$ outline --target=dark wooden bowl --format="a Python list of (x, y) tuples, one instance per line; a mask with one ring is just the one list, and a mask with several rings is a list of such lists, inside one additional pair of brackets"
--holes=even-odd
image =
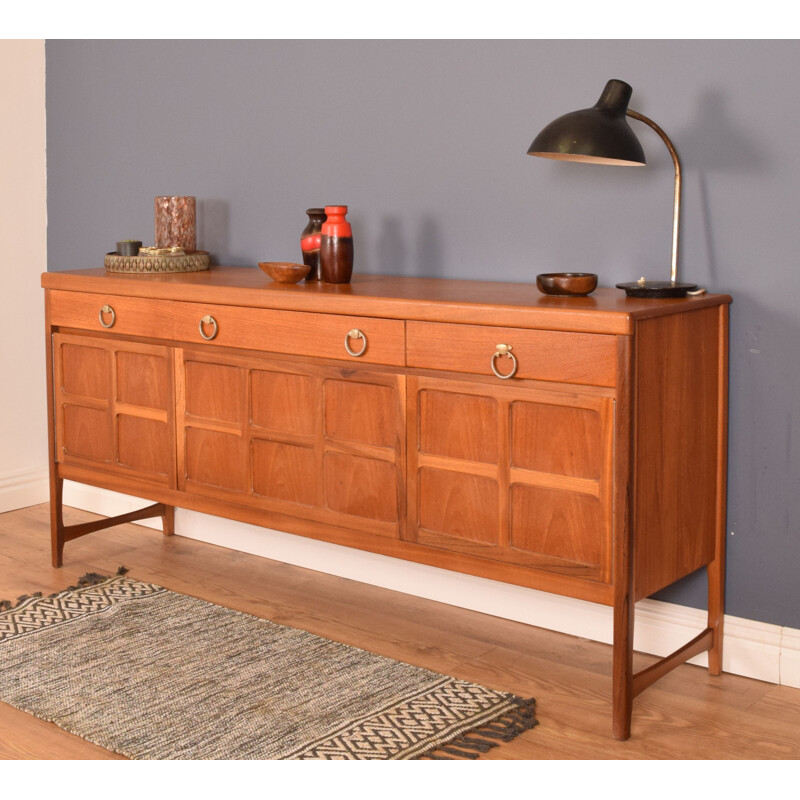
[(589, 294), (597, 287), (598, 275), (589, 273), (550, 273), (546, 274), (539, 274), (536, 279), (537, 287), (541, 292), (549, 295), (570, 296), (584, 296)]
[(272, 280), (282, 283), (296, 283), (306, 278), (310, 270), (310, 265), (287, 262), (259, 262), (258, 265)]

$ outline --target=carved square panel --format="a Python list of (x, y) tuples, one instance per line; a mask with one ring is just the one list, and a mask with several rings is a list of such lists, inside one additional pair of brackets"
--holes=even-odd
[(171, 428), (163, 422), (126, 415), (117, 416), (118, 462), (123, 465), (144, 472), (165, 475), (170, 473), (172, 464), (171, 449), (172, 445)]
[(499, 498), (497, 482), (489, 478), (435, 469), (423, 468), (418, 472), (419, 488), (419, 526), (428, 531), (441, 533), (462, 539), (490, 544), (497, 543), (499, 535)]
[(419, 391), (419, 452), (478, 462), (496, 464), (498, 459), (498, 404), (495, 398), (433, 390)]
[(254, 492), (259, 495), (308, 506), (316, 505), (318, 474), (313, 447), (298, 446), (257, 439), (252, 440), (253, 473), (252, 478)]
[(397, 441), (397, 404), (395, 391), (392, 387), (351, 381), (327, 380), (324, 385), (325, 401), (325, 432), (327, 437), (332, 440), (395, 448)]
[(101, 348), (66, 343), (60, 348), (61, 356), (61, 371), (62, 385), (64, 392), (77, 396), (98, 399), (109, 399), (111, 384), (111, 363), (109, 351)]
[(188, 480), (217, 487), (246, 493), (249, 489), (247, 477), (247, 450), (241, 437), (225, 433), (197, 428), (187, 427), (185, 431), (186, 461), (186, 476)]
[(242, 421), (244, 409), (244, 370), (238, 367), (195, 361), (185, 361), (186, 397), (186, 412), (193, 416), (204, 419), (238, 423)]
[(67, 454), (78, 456), (101, 462), (113, 462), (113, 441), (110, 416), (107, 411), (66, 404), (63, 408), (63, 445)]
[(582, 564), (601, 565), (606, 547), (607, 528), (602, 505), (596, 497), (575, 492), (548, 489), (519, 484), (511, 486), (511, 546), (521, 550), (552, 556)]
[(117, 366), (117, 398), (119, 402), (147, 408), (166, 410), (168, 397), (168, 379), (170, 374), (166, 357), (152, 354), (124, 351), (116, 352)]
[(387, 522), (394, 522), (398, 521), (397, 476), (396, 467), (390, 463), (375, 459), (336, 453), (326, 453), (324, 459), (325, 494), (327, 507), (332, 510), (355, 516)]
[(251, 422), (254, 426), (268, 430), (293, 434), (314, 435), (317, 417), (316, 388), (317, 380), (307, 375), (261, 370), (253, 370), (250, 374), (251, 414)]
[(511, 421), (512, 466), (548, 473), (590, 479), (600, 479), (603, 467), (603, 432), (600, 414), (592, 409), (532, 402), (517, 401), (512, 404)]

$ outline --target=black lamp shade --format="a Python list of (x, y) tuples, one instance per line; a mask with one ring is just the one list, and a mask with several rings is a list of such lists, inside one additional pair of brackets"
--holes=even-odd
[(608, 81), (599, 100), (593, 107), (565, 114), (547, 125), (536, 137), (528, 150), (528, 154), (546, 158), (591, 163), (640, 166), (646, 164), (642, 147), (626, 120), (627, 107), (632, 93), (632, 87), (623, 81), (613, 79)]

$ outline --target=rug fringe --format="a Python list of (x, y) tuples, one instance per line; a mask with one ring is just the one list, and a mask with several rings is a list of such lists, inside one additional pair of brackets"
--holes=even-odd
[[(64, 591), (73, 591), (82, 588), (95, 585), (107, 580), (111, 577), (115, 577), (124, 575), (129, 571), (125, 566), (120, 566), (114, 576), (103, 575), (91, 572), (86, 574), (80, 578), (76, 584), (68, 587)], [(42, 598), (44, 594), (40, 591), (30, 594), (25, 594), (18, 597), (14, 603), (8, 600), (0, 600), (0, 613), (14, 610), (24, 602), (33, 598)], [(56, 592), (47, 596), (52, 599), (62, 593)]]
[(450, 760), (454, 757), (460, 759), (477, 759), (482, 754), (497, 746), (501, 742), (508, 742), (539, 724), (535, 716), (535, 698), (511, 697), (516, 704), (513, 709), (502, 714), (498, 717), (474, 729), (461, 734), (420, 755), (417, 759)]

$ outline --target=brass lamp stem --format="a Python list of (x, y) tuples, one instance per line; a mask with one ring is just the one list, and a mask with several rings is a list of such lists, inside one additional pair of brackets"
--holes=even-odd
[(628, 108), (625, 113), (630, 117), (638, 120), (648, 125), (661, 137), (668, 149), (672, 158), (675, 170), (673, 226), (671, 272), (671, 281), (675, 284), (677, 277), (677, 265), (680, 207), (681, 191), (681, 171), (680, 162), (676, 151), (670, 139), (659, 126), (647, 117)]

